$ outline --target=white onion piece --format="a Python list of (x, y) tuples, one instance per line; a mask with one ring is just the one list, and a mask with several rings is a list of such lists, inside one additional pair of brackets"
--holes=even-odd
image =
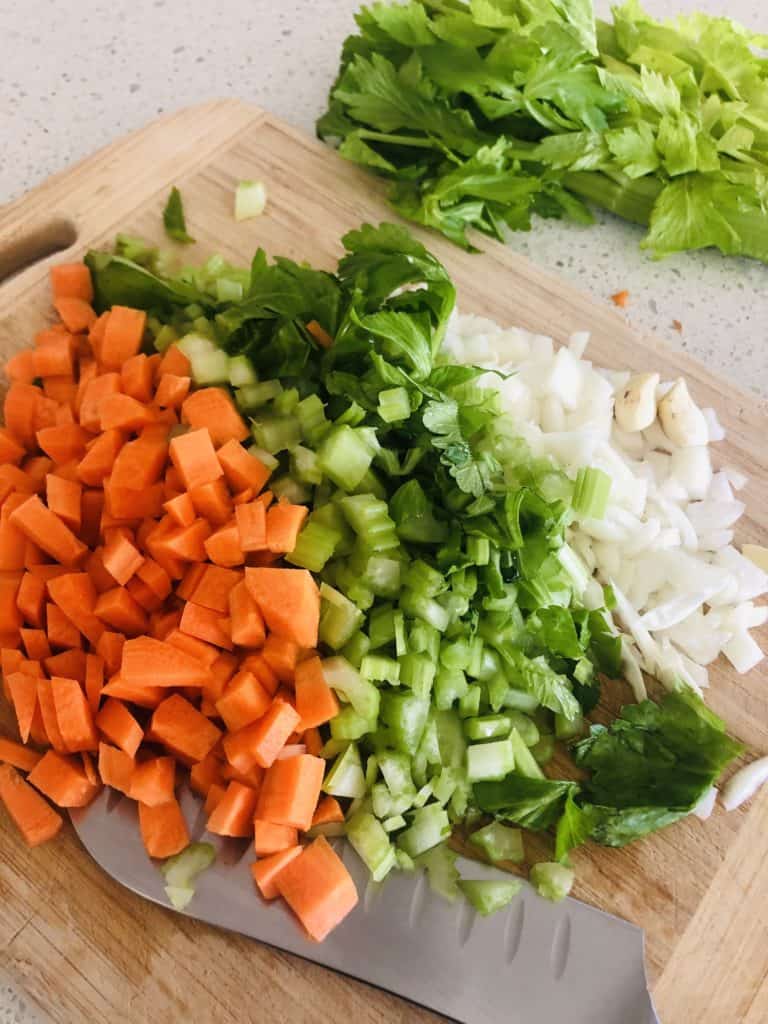
[(713, 589), (704, 589), (680, 595), (654, 608), (643, 615), (640, 620), (644, 627), (651, 632), (670, 628), (680, 623), (705, 603), (713, 593)]
[(721, 793), (721, 801), (726, 810), (730, 811), (735, 809), (754, 795), (757, 791), (768, 779), (768, 756), (758, 759), (738, 770), (726, 783)]
[(701, 411), (704, 417), (707, 426), (709, 443), (721, 441), (726, 437), (725, 432), (719, 421), (716, 411), (711, 408), (703, 408)]
[(703, 821), (707, 820), (711, 815), (714, 809), (718, 793), (716, 786), (711, 786), (705, 792), (697, 803), (690, 812)]
[(736, 670), (740, 673), (746, 673), (756, 666), (764, 657), (763, 651), (747, 630), (738, 630), (733, 635), (722, 647), (722, 651)]

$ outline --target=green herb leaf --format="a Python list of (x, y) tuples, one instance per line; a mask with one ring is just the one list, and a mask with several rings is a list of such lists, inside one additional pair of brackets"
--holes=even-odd
[(196, 241), (187, 232), (181, 193), (175, 185), (171, 191), (163, 212), (163, 221), (166, 233), (170, 238), (183, 244), (192, 244)]

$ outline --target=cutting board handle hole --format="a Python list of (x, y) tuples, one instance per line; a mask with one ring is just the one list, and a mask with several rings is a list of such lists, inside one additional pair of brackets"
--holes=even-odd
[(70, 248), (77, 240), (77, 229), (72, 221), (63, 217), (55, 217), (5, 242), (0, 242), (0, 284), (18, 274), (29, 267), (55, 254)]

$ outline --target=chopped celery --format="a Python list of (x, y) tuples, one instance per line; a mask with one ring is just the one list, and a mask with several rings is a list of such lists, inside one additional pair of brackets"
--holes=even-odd
[(400, 597), (400, 607), (406, 614), (414, 616), (426, 622), (440, 632), (444, 632), (450, 621), (450, 616), (448, 612), (437, 600), (418, 594), (406, 589)]
[(497, 712), (504, 706), (506, 696), (508, 692), (508, 684), (506, 678), (502, 673), (494, 674), (484, 682), (485, 691), (487, 695), (487, 700), (493, 712)]
[(346, 750), (349, 745), (348, 741), (340, 741), (333, 739), (329, 739), (321, 749), (320, 756), (327, 760), (330, 759), (335, 758)]
[(401, 658), (408, 650), (408, 644), (406, 639), (405, 626), (405, 622), (403, 614), (400, 610), (395, 610), (393, 613), (395, 649), (396, 656)]
[(440, 668), (435, 681), (435, 706), (440, 710), (446, 710), (452, 707), (457, 700), (461, 700), (467, 693), (469, 689), (465, 674), (459, 669)]
[(412, 858), (402, 850), (397, 847), (395, 852), (396, 860), (396, 864), (399, 870), (404, 871), (411, 871), (415, 870), (415, 864)]
[(389, 728), (394, 746), (404, 753), (413, 754), (420, 742), (428, 717), (430, 706), (429, 699), (420, 697), (413, 694), (389, 691), (381, 694), (381, 718), (385, 726)]
[(382, 823), (384, 830), (388, 833), (399, 830), (405, 827), (407, 823), (405, 818), (400, 814), (387, 817)]
[(376, 727), (376, 719), (362, 717), (350, 704), (339, 710), (330, 723), (331, 738), (342, 741), (354, 741), (360, 739), (370, 732), (374, 731)]
[(417, 808), (423, 807), (433, 795), (433, 788), (430, 780), (421, 786), (413, 800), (413, 806)]
[(415, 858), (440, 843), (450, 835), (450, 824), (447, 813), (439, 804), (434, 803), (415, 810), (412, 815), (412, 821), (410, 825), (397, 839), (397, 846), (412, 858)]
[(165, 352), (172, 344), (178, 340), (178, 335), (175, 329), (169, 325), (163, 325), (154, 338), (154, 346), (157, 352)]
[(444, 899), (454, 902), (459, 897), (459, 872), (455, 865), (456, 855), (446, 844), (435, 846), (418, 857), (417, 866), (425, 868), (431, 889)]
[(172, 907), (176, 910), (181, 912), (185, 910), (192, 900), (195, 894), (195, 889), (190, 887), (168, 885), (164, 887), (164, 891)]
[(516, 710), (508, 709), (505, 714), (511, 722), (511, 726), (517, 730), (527, 747), (533, 747), (538, 741), (540, 737), (539, 731), (534, 721), (528, 716)]
[(273, 479), (270, 483), (270, 488), (273, 492), (275, 496), (293, 504), (305, 504), (311, 500), (311, 488), (297, 481), (290, 476), (286, 474)]
[(270, 453), (254, 444), (246, 449), (248, 453), (251, 457), (256, 458), (271, 472), (279, 466), (279, 461)]
[(436, 666), (425, 654), (409, 653), (401, 658), (399, 662), (400, 668), (400, 682), (407, 687), (418, 697), (428, 697), (431, 691), (435, 676)]
[(315, 485), (322, 481), (322, 472), (317, 455), (309, 449), (299, 444), (294, 447), (291, 452), (291, 474), (299, 481), (306, 484)]
[(466, 718), (475, 716), (479, 713), (482, 691), (480, 686), (476, 684), (468, 685), (467, 690), (459, 701), (459, 713), (462, 718)]
[(584, 720), (583, 716), (580, 712), (571, 719), (561, 714), (557, 713), (555, 716), (555, 735), (558, 740), (567, 741), (575, 738), (583, 733), (584, 729)]
[(383, 751), (378, 756), (378, 764), (388, 789), (393, 796), (415, 795), (415, 789), (411, 773), (410, 759), (403, 753), (392, 751)]
[(384, 783), (375, 783), (371, 788), (371, 795), (374, 814), (381, 819), (408, 812), (412, 808), (414, 799), (413, 794), (405, 793), (394, 796)]
[(360, 542), (371, 552), (389, 551), (399, 547), (399, 543), (393, 522), (389, 516), (387, 503), (369, 494), (360, 494), (342, 498), (339, 504), (348, 522), (359, 538)]
[(262, 214), (265, 208), (267, 200), (267, 193), (264, 184), (259, 181), (245, 180), (238, 183), (235, 193), (234, 210), (235, 220), (239, 222), (248, 219), (256, 217)]
[(541, 862), (532, 867), (529, 874), (529, 880), (541, 897), (554, 902), (559, 902), (569, 895), (574, 881), (574, 871), (562, 864), (554, 862)]
[(481, 849), (491, 862), (506, 861), (517, 863), (522, 863), (524, 859), (524, 851), (522, 830), (507, 826), (495, 821), (477, 831), (473, 832), (469, 837), (470, 842)]
[(216, 280), (216, 291), (217, 297), (220, 302), (238, 302), (243, 298), (244, 288), (242, 283), (226, 277), (222, 277)]
[(322, 661), (323, 675), (328, 686), (335, 690), (346, 702), (350, 703), (360, 717), (374, 722), (379, 714), (380, 696), (378, 689), (362, 677), (346, 659), (340, 656), (335, 656)]
[(180, 853), (166, 860), (159, 869), (168, 885), (185, 888), (194, 888), (194, 883), (198, 876), (212, 865), (216, 858), (215, 847), (210, 843), (195, 842), (189, 845)]
[(313, 572), (320, 572), (334, 553), (335, 549), (341, 538), (340, 534), (331, 528), (325, 526), (315, 520), (310, 519), (300, 533), (293, 551), (285, 556), (287, 563), (305, 568)]
[(408, 652), (427, 654), (433, 661), (437, 661), (439, 657), (441, 638), (440, 632), (429, 624), (421, 620), (417, 620), (411, 624), (408, 640)]
[(470, 781), (493, 780), (501, 780), (515, 768), (515, 754), (509, 738), (497, 741), (470, 745), (467, 749), (467, 774)]
[(370, 789), (374, 784), (378, 776), (378, 756), (374, 754), (367, 757), (365, 768), (365, 776), (366, 786)]
[(335, 650), (342, 648), (362, 625), (364, 620), (363, 613), (346, 597), (337, 590), (322, 582), (320, 589), (321, 603), (319, 635), (320, 640)]
[(468, 637), (459, 637), (458, 639), (448, 642), (443, 642), (440, 647), (439, 656), (441, 665), (450, 670), (466, 670), (469, 664), (470, 656), (470, 643)]
[(323, 440), (318, 451), (321, 467), (329, 478), (338, 486), (348, 491), (354, 490), (363, 478), (374, 456), (364, 438), (349, 425), (334, 426)]
[(537, 743), (530, 748), (532, 754), (539, 765), (545, 765), (551, 760), (554, 755), (555, 749), (555, 737), (551, 734), (541, 734)]
[(341, 655), (357, 669), (360, 670), (363, 660), (370, 649), (370, 641), (367, 635), (361, 631), (357, 631), (353, 635), (341, 650)]
[(369, 617), (368, 624), (371, 648), (375, 650), (392, 642), (395, 638), (395, 618), (391, 604), (381, 604), (372, 609)]
[(330, 838), (340, 837), (346, 834), (345, 822), (326, 822), (314, 826), (307, 831), (306, 835), (310, 840), (320, 835)]
[(229, 375), (229, 356), (221, 350), (216, 348), (209, 342), (209, 348), (189, 351), (182, 346), (186, 339), (182, 339), (179, 345), (188, 357), (191, 365), (191, 375), (196, 385), (207, 385), (223, 383), (228, 383)]
[(273, 409), (276, 414), (282, 416), (294, 415), (299, 401), (299, 395), (298, 391), (295, 387), (283, 390), (273, 401)]
[(447, 584), (443, 575), (420, 558), (411, 563), (405, 576), (404, 583), (414, 594), (428, 598), (437, 596), (447, 589)]
[(299, 402), (294, 410), (299, 422), (302, 438), (308, 445), (317, 446), (330, 429), (331, 425), (325, 415), (325, 408), (323, 402), (317, 394), (312, 394)]
[(584, 467), (579, 470), (575, 483), (572, 504), (574, 512), (581, 518), (601, 519), (605, 516), (612, 484), (611, 477), (601, 469), (594, 467)]
[(359, 811), (346, 822), (346, 834), (350, 843), (368, 868), (374, 881), (381, 881), (395, 865), (395, 852), (387, 833), (381, 824), (370, 812)]
[(378, 414), (387, 424), (408, 419), (411, 413), (411, 408), (409, 396), (407, 389), (403, 387), (397, 387), (379, 392)]
[(398, 560), (377, 555), (367, 558), (361, 573), (361, 578), (370, 588), (375, 595), (387, 598), (397, 597), (400, 587), (401, 564)]
[(350, 743), (339, 755), (325, 778), (323, 785), (323, 791), (331, 796), (353, 798), (362, 797), (366, 792), (366, 785), (359, 753), (356, 744)]
[(458, 771), (450, 766), (446, 766), (441, 769), (439, 776), (432, 780), (432, 785), (434, 796), (437, 802), (444, 806), (450, 800), (460, 781)]
[(490, 558), (490, 543), (487, 537), (482, 537), (468, 536), (466, 543), (466, 549), (467, 557), (474, 565), (483, 566), (489, 564)]
[(276, 398), (282, 392), (282, 387), (278, 380), (270, 380), (242, 386), (235, 392), (235, 397), (238, 407), (246, 412), (256, 410)]
[(495, 714), (464, 720), (464, 730), (468, 739), (476, 741), (508, 737), (512, 727), (512, 722), (509, 716), (501, 714)]
[(539, 701), (532, 695), (526, 692), (511, 687), (507, 689), (502, 703), (505, 708), (509, 708), (517, 710), (527, 714), (534, 712), (539, 706)]
[(333, 421), (337, 425), (348, 425), (354, 427), (361, 423), (365, 418), (365, 411), (358, 403), (353, 400), (344, 411)]
[(397, 686), (400, 681), (401, 663), (394, 659), (379, 655), (368, 655), (361, 660), (360, 673), (364, 680), (371, 682), (386, 682)]
[(509, 739), (514, 755), (515, 766), (515, 771), (519, 774), (529, 778), (541, 779), (545, 778), (544, 774), (535, 758), (524, 742), (520, 734), (516, 728), (513, 728), (510, 734)]
[[(252, 421), (252, 433), (258, 445), (273, 454), (286, 450), (291, 450), (300, 444), (300, 434), (298, 420), (292, 416), (286, 416), (260, 415), (260, 418)], [(259, 387), (263, 385), (255, 385)]]
[(458, 885), (468, 901), (481, 916), (487, 916), (507, 906), (520, 891), (522, 884), (519, 880), (512, 879), (504, 880), (476, 880), (460, 879)]

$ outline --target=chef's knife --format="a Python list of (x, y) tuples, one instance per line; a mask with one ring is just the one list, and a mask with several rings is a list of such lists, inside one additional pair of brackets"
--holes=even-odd
[[(344, 840), (335, 842), (362, 895), (359, 906), (321, 945), (307, 940), (282, 901), (267, 905), (257, 897), (249, 867), (253, 858), (251, 843), (205, 836), (217, 846), (217, 862), (199, 878), (187, 915), (243, 934), (390, 991), (465, 1024), (658, 1024), (645, 978), (642, 930), (571, 898), (555, 906), (541, 899), (526, 885), (507, 910), (483, 919), (465, 902), (452, 904), (430, 892), (425, 875), (398, 874), (378, 886), (368, 881), (367, 871)], [(72, 822), (87, 851), (108, 874), (133, 892), (167, 907), (163, 877), (143, 850), (134, 803), (107, 789), (86, 809), (71, 811)], [(200, 836), (205, 826), (200, 801), (187, 789), (180, 798), (193, 836)], [(456, 864), (467, 878), (499, 877), (493, 868), (462, 858)]]

